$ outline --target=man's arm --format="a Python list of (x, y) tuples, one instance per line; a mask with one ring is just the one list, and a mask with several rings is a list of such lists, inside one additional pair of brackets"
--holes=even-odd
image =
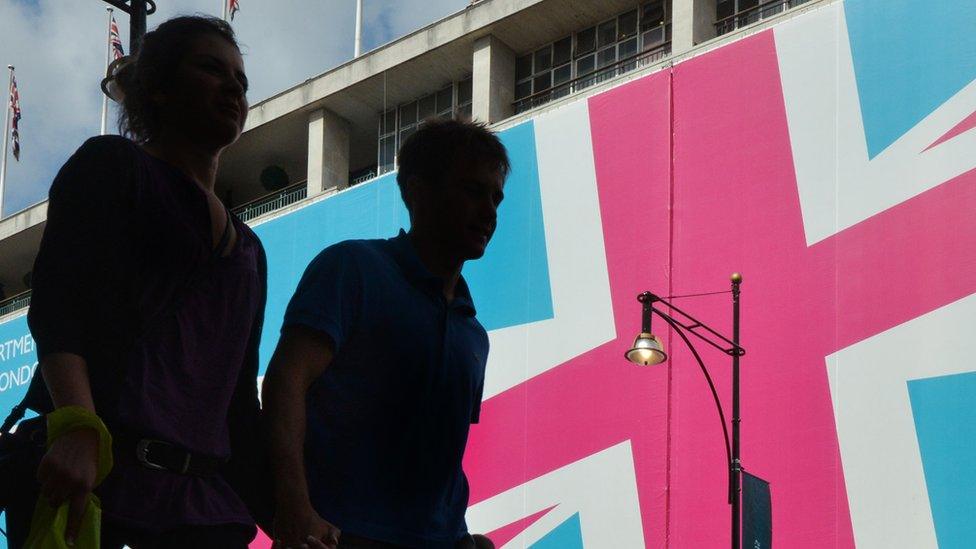
[(272, 471), (275, 478), (275, 544), (279, 547), (297, 546), (304, 543), (316, 548), (309, 536), (324, 543), (324, 547), (336, 547), (340, 530), (317, 515), (311, 505), (304, 463), (304, 447), (306, 427), (306, 395), (310, 386), (333, 361), (333, 343), (325, 333), (299, 325), (293, 325), (284, 329), (263, 382), (262, 398), (267, 421)]

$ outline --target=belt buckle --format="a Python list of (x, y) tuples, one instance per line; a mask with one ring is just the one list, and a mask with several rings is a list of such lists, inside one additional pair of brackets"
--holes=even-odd
[(141, 439), (136, 446), (136, 457), (138, 462), (142, 465), (150, 469), (159, 470), (168, 470), (165, 466), (153, 462), (148, 459), (149, 446), (154, 443), (159, 443), (160, 441), (149, 439)]

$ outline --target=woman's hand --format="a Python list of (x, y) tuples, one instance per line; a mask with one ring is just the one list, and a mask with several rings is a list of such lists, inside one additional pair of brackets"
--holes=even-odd
[(338, 544), (341, 533), (340, 529), (319, 516), (309, 503), (295, 503), (286, 505), (279, 505), (275, 513), (273, 549), (336, 549)]
[(92, 429), (85, 428), (67, 433), (55, 439), (41, 461), (37, 473), (41, 496), (46, 498), (55, 509), (67, 500), (69, 507), (65, 540), (71, 546), (77, 536), (81, 521), (87, 506), (88, 498), (94, 487), (97, 471), (99, 452), (99, 434)]

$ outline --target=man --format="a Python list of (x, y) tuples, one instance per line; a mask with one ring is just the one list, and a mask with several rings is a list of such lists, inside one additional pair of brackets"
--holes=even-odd
[(411, 220), (411, 229), (391, 239), (346, 241), (327, 248), (310, 263), (286, 311), (281, 338), (265, 377), (263, 397), (268, 416), (277, 508), (274, 536), (278, 547), (381, 548), (417, 547), (450, 549), (476, 546), (463, 521), (469, 490), (461, 465), (470, 423), (478, 422), (488, 345), (487, 333), (475, 317), (475, 308), (461, 272), (464, 261), (481, 258), (494, 231), (510, 162), (500, 141), (481, 124), (437, 119), (426, 123), (401, 146), (397, 181)]

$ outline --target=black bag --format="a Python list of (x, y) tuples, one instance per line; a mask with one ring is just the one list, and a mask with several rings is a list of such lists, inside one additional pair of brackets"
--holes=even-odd
[(39, 416), (22, 421), (14, 432), (10, 432), (13, 424), (23, 416), (25, 402), (21, 402), (13, 411), (0, 431), (0, 510), (5, 512), (8, 547), (20, 547), (29, 535), (30, 525), (39, 488), (36, 478), (36, 472), (41, 459), (46, 451), (46, 417)]

